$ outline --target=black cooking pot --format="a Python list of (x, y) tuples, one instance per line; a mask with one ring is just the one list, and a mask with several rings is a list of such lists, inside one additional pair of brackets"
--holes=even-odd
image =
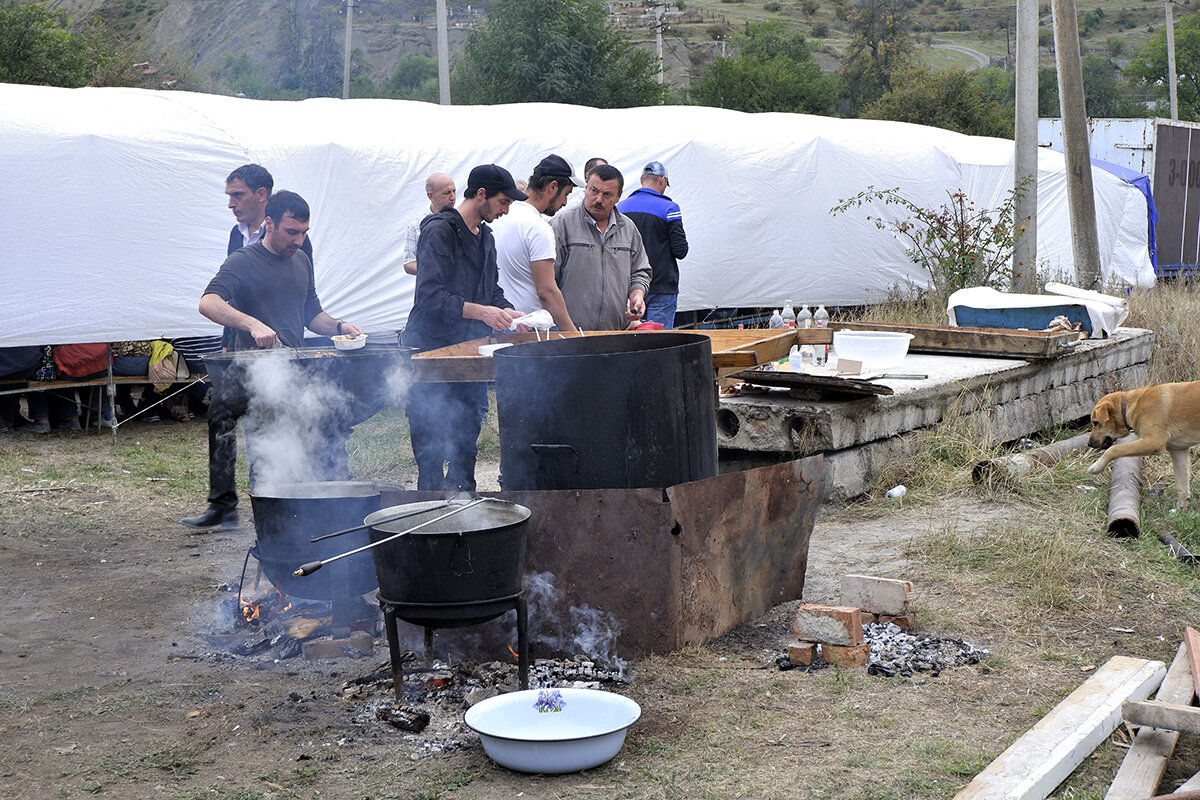
[(343, 351), (332, 347), (278, 348), (227, 352), (203, 356), (209, 375), (217, 389), (232, 398), (244, 398), (249, 395), (249, 381), (255, 367), (267, 360), (283, 360), (297, 367), (313, 380), (340, 389), (348, 399), (346, 404), (330, 409), (331, 416), (340, 424), (354, 425), (369, 418), (384, 408), (390, 399), (398, 399), (400, 394), (389, 387), (389, 383), (406, 369), (414, 348), (393, 344), (369, 343), (359, 349)]
[(276, 485), (251, 495), (257, 539), (251, 551), (272, 583), (283, 593), (305, 599), (329, 601), (364, 594), (377, 588), (374, 566), (368, 553), (357, 554), (332, 563), (310, 576), (294, 577), (292, 572), (302, 564), (321, 560), (368, 544), (368, 531), (361, 530), (313, 543), (309, 539), (362, 524), (363, 518), (381, 508), (380, 488), (375, 483), (343, 481)]
[[(480, 606), (518, 594), (522, 588), (529, 509), (517, 504), (491, 498), (451, 516), (372, 549), (381, 599), (399, 604), (411, 604), (415, 608), (397, 613), (400, 618), (419, 623), (426, 620), (470, 619), (480, 616)], [(366, 517), (371, 542), (377, 542), (454, 510), (438, 500), (384, 508)], [(381, 521), (409, 512), (421, 512), (390, 522)]]

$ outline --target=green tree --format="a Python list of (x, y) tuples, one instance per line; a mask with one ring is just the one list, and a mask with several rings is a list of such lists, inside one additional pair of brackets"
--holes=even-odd
[(452, 81), (452, 98), (458, 103), (560, 102), (607, 108), (647, 105), (660, 102), (664, 95), (656, 80), (657, 64), (649, 53), (638, 49), (621, 33), (609, 25), (605, 5), (598, 0), (494, 0), (488, 3), (486, 20), (469, 34), (462, 57), (456, 60)]
[(838, 83), (836, 77), (821, 72), (803, 35), (791, 32), (780, 19), (751, 24), (748, 33), (742, 38), (740, 55), (735, 58), (717, 58), (691, 92), (691, 99), (699, 104), (750, 112), (828, 113), (838, 96)]
[(73, 33), (68, 30), (69, 21), (64, 15), (56, 14), (37, 4), (6, 1), (0, 3), (0, 82), (68, 87), (79, 87), (88, 83), (102, 60), (102, 55), (93, 44), (92, 37), (84, 33)]
[(306, 97), (340, 97), (342, 93), (343, 61), (342, 50), (334, 36), (334, 30), (338, 25), (337, 14), (328, 7), (322, 13), (321, 19), (313, 24), (308, 42), (304, 49), (300, 67), (300, 83)]
[(405, 99), (432, 102), (439, 102), (439, 88), (436, 58), (413, 53), (404, 55), (400, 58), (394, 71), (383, 87), (385, 96), (396, 99)]
[(915, 43), (911, 33), (909, 10), (913, 0), (858, 0), (857, 5), (846, 13), (852, 36), (842, 68), (844, 95), (851, 112), (856, 111), (891, 90), (892, 74), (912, 63)]
[[(1186, 120), (1200, 121), (1200, 14), (1191, 14), (1175, 20), (1174, 38), (1176, 54), (1177, 88), (1179, 118)], [(1169, 116), (1169, 87), (1166, 46), (1166, 32), (1164, 28), (1152, 36), (1139, 53), (1126, 68), (1124, 73), (1127, 79), (1150, 90), (1151, 96), (1158, 100), (1157, 115)]]
[(300, 89), (302, 81), (300, 65), (304, 47), (304, 35), (299, 16), (294, 4), (288, 3), (283, 8), (277, 30), (275, 52), (280, 64), (278, 75), (279, 84), (282, 89), (293, 91)]
[[(1082, 76), (1086, 113), (1092, 117), (1140, 117), (1149, 115), (1148, 108), (1129, 97), (1128, 88), (1120, 79), (1116, 66), (1106, 56), (1090, 55), (1082, 59)], [(1041, 67), (1039, 71), (1039, 116), (1057, 117), (1061, 114), (1056, 70), (1052, 67)]]
[(930, 125), (972, 135), (1012, 138), (1013, 120), (1010, 112), (986, 98), (982, 85), (972, 74), (962, 70), (933, 71), (919, 66), (912, 66), (893, 74), (892, 90), (864, 108), (860, 117), (872, 119), (883, 119)]

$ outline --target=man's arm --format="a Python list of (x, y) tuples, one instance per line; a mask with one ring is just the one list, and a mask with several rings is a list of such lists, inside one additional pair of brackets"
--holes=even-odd
[(630, 310), (624, 315), (631, 321), (641, 319), (645, 312), (644, 296), (649, 287), (652, 271), (649, 261), (644, 249), (644, 243), (640, 233), (635, 226), (631, 225), (633, 232), (631, 243), (631, 255), (630, 282), (628, 294)]
[(208, 293), (202, 296), (199, 306), (199, 313), (221, 326), (249, 332), (259, 347), (267, 348), (275, 346), (280, 343), (274, 330), (257, 319), (234, 308), (218, 294)]
[(677, 259), (683, 259), (687, 256), (689, 248), (682, 221), (682, 213), (677, 204), (672, 203), (667, 212), (667, 228), (670, 250), (673, 257)]
[(416, 275), (417, 271), (417, 263), (416, 256), (419, 234), (419, 228), (420, 220), (414, 220), (409, 226), (406, 232), (405, 239), (405, 246), (401, 257), (403, 269), (407, 274)]
[[(327, 336), (340, 335), (357, 336), (363, 333), (362, 328), (355, 324), (342, 321), (333, 317), (326, 312), (322, 311), (308, 323), (306, 327), (316, 333)], [(340, 322), (341, 330), (337, 330)]]
[(555, 280), (555, 258), (532, 261), (531, 267), (538, 298), (544, 308), (551, 313), (556, 326), (561, 330), (576, 331), (576, 327), (569, 315), (563, 295)]

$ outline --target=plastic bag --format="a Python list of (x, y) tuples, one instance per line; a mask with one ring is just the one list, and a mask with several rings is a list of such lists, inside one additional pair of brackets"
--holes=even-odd
[(551, 313), (543, 308), (538, 310), (524, 315), (512, 321), (509, 327), (510, 330), (516, 330), (519, 325), (524, 325), (535, 330), (548, 331), (555, 324)]

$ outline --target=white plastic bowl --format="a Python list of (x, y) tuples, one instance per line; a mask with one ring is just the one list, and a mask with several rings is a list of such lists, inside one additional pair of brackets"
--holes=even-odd
[(535, 707), (540, 690), (533, 689), (513, 692), (486, 699), (470, 708), (465, 715), (465, 724), (479, 734), (486, 754), (497, 764), (519, 772), (554, 774), (575, 772), (597, 766), (611, 760), (623, 746), (627, 730), (640, 716), (640, 707), (635, 701), (613, 693), (590, 689), (563, 688), (558, 690), (563, 698), (562, 711), (541, 713)]
[(833, 346), (839, 361), (847, 359), (861, 362), (863, 371), (875, 371), (888, 369), (898, 366), (906, 356), (912, 334), (899, 332), (838, 330), (833, 333)]
[(361, 348), (366, 344), (367, 334), (364, 333), (357, 336), (341, 335), (336, 335), (331, 337), (336, 349), (341, 350), (353, 350)]

